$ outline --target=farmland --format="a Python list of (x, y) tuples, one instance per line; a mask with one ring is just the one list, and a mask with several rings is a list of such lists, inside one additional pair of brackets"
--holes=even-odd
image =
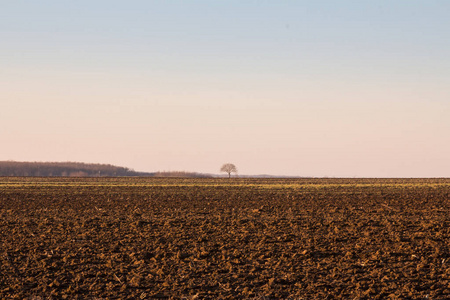
[(450, 179), (227, 179), (135, 178), (38, 178), (2, 177), (0, 181), (0, 299), (324, 299), (329, 298), (358, 299), (450, 299)]

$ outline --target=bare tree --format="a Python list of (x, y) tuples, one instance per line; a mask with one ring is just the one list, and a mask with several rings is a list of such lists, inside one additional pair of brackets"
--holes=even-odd
[(222, 172), (226, 172), (228, 174), (229, 178), (231, 177), (231, 173), (237, 173), (237, 169), (235, 165), (230, 163), (227, 163), (223, 165), (220, 170)]

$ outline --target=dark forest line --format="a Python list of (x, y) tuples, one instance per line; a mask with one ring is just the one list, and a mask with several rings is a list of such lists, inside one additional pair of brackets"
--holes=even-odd
[(6, 161), (0, 161), (0, 176), (44, 176), (93, 177), (124, 176), (154, 176), (156, 173), (137, 172), (131, 169), (124, 167), (116, 166), (108, 164), (97, 164), (73, 162), (28, 162)]
[(119, 177), (176, 177), (201, 178), (212, 177), (212, 175), (193, 172), (177, 171), (139, 172), (129, 168), (111, 165), (112, 164), (103, 164), (72, 162), (29, 162), (7, 161), (0, 161), (0, 176), (35, 177)]

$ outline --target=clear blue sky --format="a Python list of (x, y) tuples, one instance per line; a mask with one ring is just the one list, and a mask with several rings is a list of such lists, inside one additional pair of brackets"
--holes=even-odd
[(1, 141), (0, 160), (37, 161), (72, 161), (108, 163), (130, 167), (140, 171), (177, 170), (217, 173), (224, 162), (235, 163), (241, 174), (261, 174), (314, 176), (426, 177), (450, 177), (450, 1), (118, 1), (31, 1), (11, 0), (0, 2), (0, 137)]

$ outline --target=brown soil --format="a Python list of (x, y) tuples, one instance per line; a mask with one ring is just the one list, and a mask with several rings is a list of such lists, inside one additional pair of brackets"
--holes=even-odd
[(0, 178), (0, 299), (296, 299), (450, 299), (450, 179), (430, 180), (344, 179), (251, 179), (176, 179), (112, 178), (96, 179)]

